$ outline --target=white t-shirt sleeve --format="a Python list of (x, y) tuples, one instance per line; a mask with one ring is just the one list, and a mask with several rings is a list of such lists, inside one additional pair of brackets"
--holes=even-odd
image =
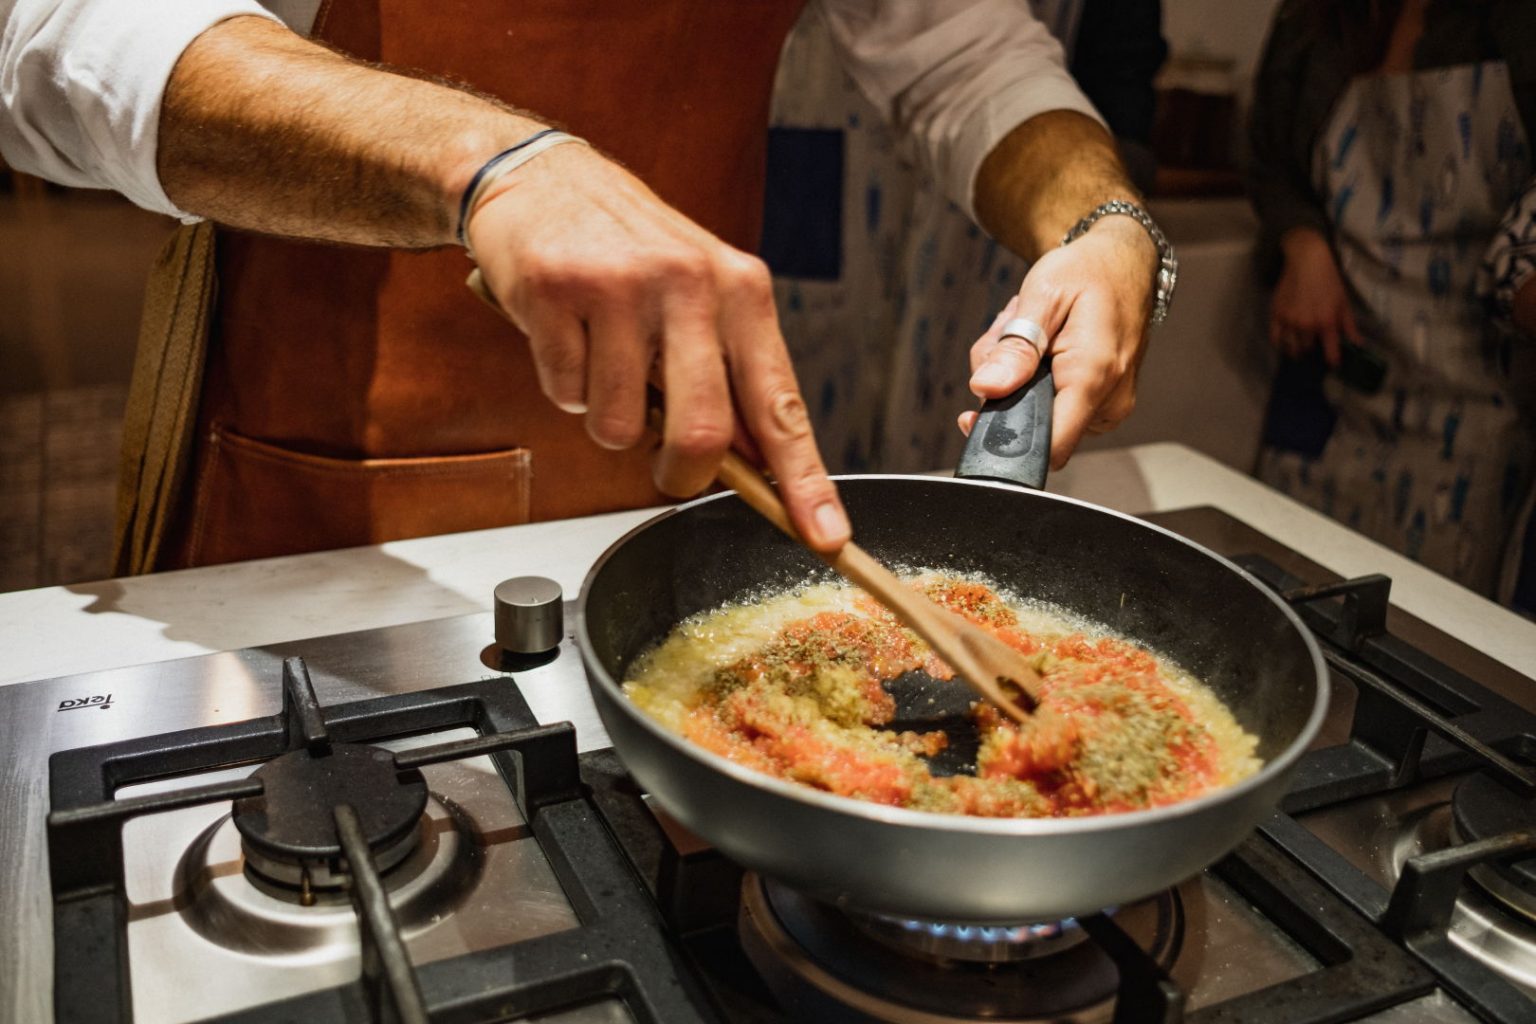
[(974, 178), (983, 160), (1008, 132), (1030, 118), (1050, 110), (1073, 110), (1103, 121), (1067, 71), (1062, 47), (1022, 0), (821, 0), (820, 8), (848, 72), (865, 95), (914, 145), (917, 159), (925, 164), (947, 196), (973, 215)]
[(238, 15), (274, 16), (255, 0), (0, 0), (0, 155), (12, 168), (70, 186), (115, 189), (143, 208), (191, 220), (167, 198), (156, 173), (157, 134), (163, 93), (176, 60), (195, 37), (214, 24)]

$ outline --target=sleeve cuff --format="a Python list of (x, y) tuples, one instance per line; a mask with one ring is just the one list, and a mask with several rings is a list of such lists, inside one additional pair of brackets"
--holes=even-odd
[(976, 178), (982, 162), (1008, 133), (1031, 118), (1050, 111), (1065, 110), (1078, 112), (1103, 124), (1103, 119), (1088, 99), (1063, 72), (1042, 72), (1020, 79), (1009, 89), (996, 93), (982, 104), (961, 124), (937, 169), (938, 181), (947, 194), (962, 206), (967, 215), (975, 220), (974, 195)]
[(945, 195), (974, 217), (974, 180), (981, 163), (1003, 137), (1024, 121), (1050, 110), (1073, 110), (1103, 122), (1068, 72), (1062, 46), (1020, 0), (824, 0), (819, 6), (843, 63), (863, 93), (902, 134), (904, 147), (928, 170)]
[(141, 207), (189, 221), (197, 220), (171, 202), (160, 183), (156, 167), (159, 123), (164, 92), (175, 65), (187, 46), (205, 30), (229, 18), (249, 15), (279, 20), (254, 0), (138, 0), (128, 12), (117, 4), (95, 4), (83, 9), (56, 60), (52, 78), (68, 113), (69, 130), (59, 133), (61, 140), (73, 135), (75, 146), (62, 146), (50, 137), (53, 160), (64, 173), (50, 176), (69, 184), (115, 189)]
[(197, 219), (174, 205), (162, 187), (157, 172), (158, 130), (164, 92), (175, 65), (186, 48), (203, 32), (230, 17), (259, 16), (278, 21), (277, 17), (253, 0), (202, 0), (196, 3), (154, 0), (158, 11), (144, 11), (142, 0), (127, 32), (112, 33), (95, 46), (87, 49), (84, 75), (99, 77), (101, 70), (110, 70), (126, 90), (108, 80), (96, 80), (92, 89), (118, 111), (114, 128), (108, 137), (118, 145), (100, 153), (99, 172), (103, 180), (139, 205), (190, 222)]

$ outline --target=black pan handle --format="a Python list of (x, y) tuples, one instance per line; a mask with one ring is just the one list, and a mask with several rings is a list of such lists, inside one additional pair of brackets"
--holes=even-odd
[(955, 477), (994, 480), (1039, 490), (1044, 487), (1049, 467), (1052, 410), (1055, 393), (1049, 358), (1042, 360), (1033, 378), (1022, 387), (1004, 398), (986, 402), (981, 409), (956, 469)]

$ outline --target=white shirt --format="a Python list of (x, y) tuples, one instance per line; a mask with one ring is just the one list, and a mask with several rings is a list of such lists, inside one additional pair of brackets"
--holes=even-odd
[[(157, 132), (163, 91), (179, 55), (202, 31), (230, 17), (249, 15), (277, 18), (307, 34), (320, 0), (0, 0), (0, 156), (12, 167), (68, 186), (115, 189), (142, 207), (188, 220), (196, 219), (168, 199), (156, 173)], [(1032, 14), (1026, 0), (816, 0), (849, 73), (876, 107), (913, 141), (945, 193), (970, 212), (975, 174), (983, 159), (1009, 130), (1039, 113), (1064, 108), (1099, 117), (1066, 71), (1061, 46)]]

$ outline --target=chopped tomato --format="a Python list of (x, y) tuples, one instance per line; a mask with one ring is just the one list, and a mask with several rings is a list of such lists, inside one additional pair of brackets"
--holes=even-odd
[(917, 584), (934, 599), (993, 632), (1012, 647), (1043, 658), (1041, 699), (1027, 726), (1018, 725), (987, 703), (974, 706), (973, 717), (982, 737), (976, 776), (934, 777), (923, 759), (944, 750), (949, 740), (943, 731), (890, 733), (872, 729), (893, 719), (896, 704), (882, 684), (916, 667), (944, 680), (954, 673), (884, 609), (861, 596), (857, 612), (826, 612), (789, 624), (767, 646), (719, 672), (720, 686), (687, 712), (683, 732), (694, 743), (750, 767), (835, 793), (892, 805), (923, 807), (986, 816), (1079, 816), (1159, 806), (1199, 794), (1221, 778), (1220, 750), (1214, 737), (1164, 679), (1155, 656), (1123, 640), (1077, 633), (1044, 637), (1030, 634), (996, 593), (977, 582), (931, 578)]

